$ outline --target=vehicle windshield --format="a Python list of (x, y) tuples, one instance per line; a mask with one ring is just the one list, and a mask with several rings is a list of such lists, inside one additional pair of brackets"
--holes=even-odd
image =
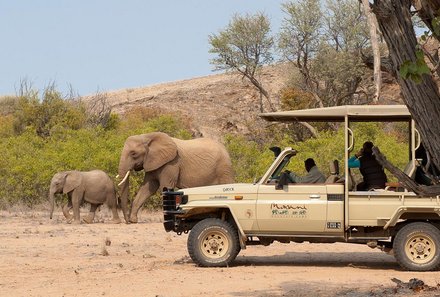
[(280, 164), (275, 170), (271, 176), (271, 179), (279, 179), (279, 178), (281, 174), (284, 169), (285, 168), (289, 165), (290, 161), (290, 160), (295, 154), (296, 153), (291, 153), (287, 155), (283, 158), (283, 159)]

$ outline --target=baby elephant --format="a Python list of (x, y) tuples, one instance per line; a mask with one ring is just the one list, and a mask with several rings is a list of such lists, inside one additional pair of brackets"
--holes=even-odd
[[(112, 211), (113, 215), (112, 223), (121, 223), (118, 215), (117, 208), (117, 200), (115, 188), (113, 182), (107, 174), (100, 170), (93, 170), (88, 172), (72, 171), (58, 172), (52, 178), (50, 186), (49, 198), (51, 206), (50, 217), (52, 219), (54, 207), (54, 195), (60, 193), (68, 195), (68, 203), (62, 207), (64, 216), (70, 223), (73, 218), (73, 223), (80, 224), (80, 205), (85, 201), (91, 204), (89, 215), (82, 220), (87, 223), (93, 222), (97, 207), (105, 202)], [(69, 212), (73, 207), (73, 217)]]

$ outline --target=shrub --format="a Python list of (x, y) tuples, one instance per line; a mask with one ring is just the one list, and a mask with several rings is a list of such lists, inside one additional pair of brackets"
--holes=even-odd
[[(30, 127), (26, 128), (18, 135), (11, 134), (2, 124), (0, 132), (8, 136), (0, 139), (0, 151), (4, 152), (0, 157), (0, 205), (9, 205), (19, 202), (31, 206), (38, 204), (47, 199), (50, 181), (53, 175), (58, 171), (73, 170), (79, 170), (83, 171), (95, 169), (100, 169), (107, 172), (113, 179), (117, 173), (120, 154), (126, 138), (131, 135), (161, 130), (179, 138), (190, 138), (190, 134), (176, 118), (169, 116), (158, 116), (141, 123), (130, 125), (130, 119), (121, 119), (121, 128), (107, 130), (100, 126), (76, 129), (72, 127), (55, 126), (50, 129), (50, 134), (46, 137), (40, 137), (36, 130)], [(131, 179), (131, 196), (133, 197), (143, 179), (143, 173), (136, 173)], [(152, 208), (160, 205), (160, 196), (149, 198), (148, 207)], [(10, 128), (14, 119), (9, 117), (1, 117), (0, 122), (8, 122)], [(54, 117), (62, 117), (64, 110), (62, 109), (61, 115), (54, 113)], [(25, 107), (30, 102), (26, 101)]]

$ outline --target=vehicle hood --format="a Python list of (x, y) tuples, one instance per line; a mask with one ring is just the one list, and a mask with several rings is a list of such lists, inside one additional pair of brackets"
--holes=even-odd
[(182, 189), (178, 190), (189, 196), (191, 201), (191, 197), (198, 196), (204, 196), (211, 199), (216, 198), (233, 198), (232, 196), (238, 195), (251, 194), (256, 194), (258, 190), (258, 184), (235, 183), (237, 184), (227, 184), (198, 187)]

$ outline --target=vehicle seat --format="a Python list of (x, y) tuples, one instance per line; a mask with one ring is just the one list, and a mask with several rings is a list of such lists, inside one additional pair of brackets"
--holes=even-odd
[(330, 162), (330, 175), (327, 179), (325, 183), (335, 183), (340, 179), (339, 174), (339, 165), (338, 160), (334, 160)]
[(351, 172), (351, 170), (349, 167), (348, 171), (348, 175), (346, 181), (348, 186), (347, 186), (349, 191), (352, 191), (356, 189), (356, 185), (357, 185), (355, 180)]

